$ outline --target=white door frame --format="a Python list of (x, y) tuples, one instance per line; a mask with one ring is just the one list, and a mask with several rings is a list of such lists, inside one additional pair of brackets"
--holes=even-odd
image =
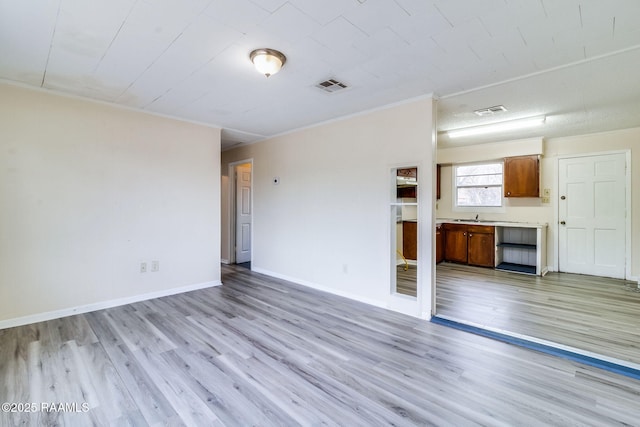
[[(249, 163), (251, 166), (251, 200), (250, 202), (253, 210), (254, 202), (254, 188), (253, 183), (254, 171), (253, 158), (231, 162), (228, 166), (229, 187), (228, 202), (228, 211), (229, 225), (228, 229), (229, 237), (229, 264), (235, 264), (236, 260), (236, 252), (235, 248), (236, 244), (236, 215), (237, 210), (236, 189), (236, 166)], [(253, 260), (253, 224), (251, 230), (251, 257)]]
[[(429, 319), (433, 314), (435, 286), (435, 230), (435, 163), (429, 163), (431, 169), (428, 174), (424, 161), (414, 161), (389, 164), (388, 169), (390, 173), (390, 200), (389, 207), (396, 205), (393, 201), (396, 197), (396, 169), (411, 167), (417, 167), (418, 171), (417, 217), (418, 223), (417, 248), (417, 297), (397, 293), (390, 283), (389, 293), (387, 297), (386, 308), (416, 317)], [(395, 217), (391, 217), (391, 209), (389, 209), (389, 228), (387, 229), (388, 243), (389, 248), (395, 248), (397, 243), (391, 239), (395, 234)], [(396, 251), (392, 249), (389, 254), (389, 277), (391, 277), (391, 269), (395, 269)]]
[[(560, 196), (559, 169), (560, 160), (582, 157), (589, 157), (616, 154), (624, 154), (626, 166), (625, 181), (625, 201), (626, 209), (625, 226), (626, 236), (631, 229), (631, 220), (632, 216), (631, 207), (631, 178), (632, 174), (631, 167), (631, 150), (619, 150), (598, 152), (569, 154), (558, 156), (555, 162), (554, 167), (556, 194), (555, 193), (554, 226), (554, 271), (559, 271), (559, 242), (560, 238), (559, 227), (559, 204), (556, 199)], [(630, 280), (639, 281), (639, 277), (632, 277), (631, 272), (631, 238), (626, 238), (625, 243), (625, 280)]]

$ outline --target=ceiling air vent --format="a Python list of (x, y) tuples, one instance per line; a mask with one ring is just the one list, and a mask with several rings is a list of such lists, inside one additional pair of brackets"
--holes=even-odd
[(499, 113), (506, 112), (507, 110), (503, 105), (500, 105), (496, 106), (480, 109), (474, 111), (475, 114), (482, 117), (485, 116), (490, 116)]
[(328, 93), (333, 93), (349, 88), (346, 84), (335, 79), (333, 78), (320, 82), (314, 86)]

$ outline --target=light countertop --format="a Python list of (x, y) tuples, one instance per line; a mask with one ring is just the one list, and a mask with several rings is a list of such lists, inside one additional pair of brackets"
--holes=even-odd
[(547, 223), (539, 223), (521, 222), (515, 221), (483, 220), (465, 219), (443, 218), (436, 218), (436, 224), (452, 223), (457, 224), (478, 225), (482, 225), (504, 227), (511, 227), (534, 228), (542, 228), (547, 227)]

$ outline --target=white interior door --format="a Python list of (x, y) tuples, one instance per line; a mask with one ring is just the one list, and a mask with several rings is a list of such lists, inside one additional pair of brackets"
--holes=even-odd
[(626, 155), (616, 154), (559, 159), (559, 271), (617, 278), (625, 278), (626, 203)]
[(236, 165), (236, 263), (242, 263), (251, 261), (251, 244), (252, 222), (252, 210), (251, 163)]

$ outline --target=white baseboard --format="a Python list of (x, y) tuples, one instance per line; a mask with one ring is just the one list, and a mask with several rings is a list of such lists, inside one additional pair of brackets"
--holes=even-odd
[(223, 264), (229, 265), (230, 263), (231, 262), (227, 259), (222, 259), (219, 261)]
[(120, 306), (137, 302), (198, 290), (223, 285), (219, 280), (174, 288), (122, 298), (99, 302), (91, 304), (46, 312), (10, 319), (0, 321), (0, 329), (10, 328), (69, 316), (84, 313)]
[[(624, 280), (635, 282), (638, 283), (638, 287), (640, 288), (640, 276), (635, 276), (631, 275), (633, 276), (626, 276), (628, 277)], [(549, 267), (548, 270), (548, 272), (558, 272), (558, 270), (554, 268)]]
[(347, 292), (345, 292), (304, 280), (284, 275), (267, 270), (252, 266), (252, 271), (273, 277), (318, 290), (343, 297), (374, 306), (382, 308), (387, 308), (387, 301), (380, 301), (361, 297), (361, 296)]
[[(640, 288), (640, 276), (626, 276), (628, 277), (624, 280), (635, 282), (638, 283), (638, 287)], [(548, 271), (551, 272), (557, 272), (557, 270), (549, 268)]]

